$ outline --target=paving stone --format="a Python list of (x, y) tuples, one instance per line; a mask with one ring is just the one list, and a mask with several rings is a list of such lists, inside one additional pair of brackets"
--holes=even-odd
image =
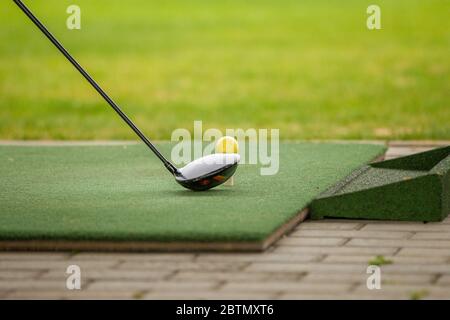
[(69, 265), (78, 265), (81, 269), (86, 268), (96, 268), (96, 269), (112, 267), (118, 264), (114, 261), (94, 261), (60, 260), (51, 261), (41, 260), (32, 261), (32, 260), (21, 261), (19, 260), (0, 260), (0, 270), (2, 269), (13, 270), (11, 269), (24, 270), (49, 269), (61, 269), (66, 270)]
[(398, 223), (390, 222), (384, 222), (382, 223), (370, 223), (365, 225), (360, 231), (371, 231), (375, 230), (388, 231), (405, 231), (418, 232), (422, 231), (431, 232), (431, 231), (436, 232), (450, 232), (450, 224), (435, 223), (405, 222)]
[(171, 262), (173, 263), (165, 262), (127, 262), (120, 265), (117, 269), (124, 270), (138, 270), (142, 269), (153, 270), (184, 270), (186, 271), (193, 270), (201, 272), (202, 271), (214, 270), (218, 271), (220, 270), (224, 271), (229, 270), (240, 270), (249, 263), (243, 262), (231, 262), (224, 261), (222, 262)]
[(450, 256), (450, 250), (446, 249), (432, 248), (401, 248), (399, 252), (398, 251), (397, 256), (424, 257), (422, 258), (427, 259), (429, 257), (444, 257), (449, 258)]
[[(439, 256), (432, 256), (425, 258), (418, 256), (401, 256), (397, 255), (395, 256), (382, 256), (387, 260), (391, 261), (395, 264), (419, 264), (440, 263), (444, 263), (448, 262), (448, 258)], [(336, 255), (329, 255), (324, 258), (321, 262), (328, 263), (367, 263), (367, 264), (377, 256), (370, 255), (356, 255), (352, 256)]]
[(395, 299), (399, 299), (399, 295), (395, 293), (384, 293), (383, 295), (365, 294), (359, 292), (358, 294), (350, 293), (346, 292), (328, 293), (313, 293), (305, 292), (301, 293), (295, 292), (285, 292), (278, 296), (278, 299), (301, 300), (376, 300)]
[(7, 297), (10, 292), (9, 290), (4, 289), (0, 289), (0, 299), (5, 299)]
[(355, 288), (353, 292), (357, 294), (360, 293), (367, 293), (367, 291), (374, 295), (376, 294), (381, 296), (387, 293), (396, 294), (400, 297), (404, 297), (404, 299), (412, 299), (414, 295), (418, 294), (424, 298), (436, 297), (437, 298), (450, 298), (450, 287), (444, 287), (425, 285), (411, 285), (397, 284), (395, 285), (381, 285), (381, 289), (377, 290), (371, 290), (367, 289), (366, 285), (362, 285)]
[(307, 291), (309, 292), (283, 292), (278, 295), (277, 294), (277, 299), (282, 300), (340, 300), (344, 292), (331, 292), (323, 293), (311, 292)]
[(424, 259), (426, 259), (431, 256), (444, 257), (450, 257), (450, 250), (445, 248), (446, 249), (436, 248), (401, 248), (397, 255), (400, 256), (416, 256), (423, 257), (424, 255)]
[(160, 262), (169, 261), (169, 262), (176, 261), (183, 262), (190, 261), (194, 261), (196, 254), (190, 253), (79, 253), (70, 258), (79, 261), (111, 261), (109, 260), (118, 261), (146, 261), (150, 262), (155, 261), (162, 261)]
[(360, 228), (364, 224), (360, 222), (348, 222), (350, 221), (342, 222), (331, 222), (326, 220), (322, 220), (320, 221), (307, 221), (300, 224), (295, 230), (311, 230), (315, 229), (324, 230), (354, 230)]
[(324, 254), (347, 255), (356, 255), (360, 254), (373, 255), (393, 255), (399, 250), (396, 248), (372, 247), (322, 247), (316, 246), (318, 247), (286, 246), (277, 246), (274, 252), (279, 253), (286, 253), (302, 255), (303, 254)]
[(344, 292), (349, 291), (352, 285), (348, 283), (309, 283), (295, 282), (283, 283), (276, 281), (266, 281), (264, 282), (251, 283), (233, 282), (229, 282), (225, 283), (223, 287), (218, 291), (232, 291), (230, 292), (236, 291), (238, 292), (243, 290), (247, 291), (264, 292), (277, 292), (281, 293), (286, 292), (303, 292), (307, 291), (309, 293), (322, 293), (327, 294), (331, 292)]
[(208, 280), (217, 281), (232, 281), (255, 282), (259, 282), (269, 280), (284, 282), (296, 281), (297, 280), (304, 276), (304, 273), (289, 273), (267, 272), (201, 272), (203, 273), (195, 272), (180, 271), (171, 278), (171, 281), (177, 281), (179, 280), (184, 281), (188, 280), (195, 281), (204, 281)]
[[(107, 269), (103, 270), (87, 269), (89, 270), (82, 271), (81, 275), (83, 279), (92, 280), (140, 280), (144, 281), (153, 280), (160, 280), (165, 279), (172, 275), (175, 271), (136, 270), (127, 270)], [(66, 279), (67, 275), (64, 270), (56, 271), (58, 270), (53, 270), (46, 272), (40, 276), (40, 279), (51, 279), (55, 280), (60, 279)], [(1, 278), (1, 271), (0, 276)]]
[[(319, 273), (311, 272), (301, 279), (303, 283), (342, 283), (365, 284), (369, 275), (369, 274), (361, 272), (359, 273)], [(390, 274), (386, 272), (382, 271), (381, 283), (384, 284), (388, 283), (391, 284), (430, 284), (435, 279), (435, 275), (427, 274), (429, 275), (421, 274)]]
[(401, 273), (406, 274), (410, 273), (431, 274), (450, 274), (450, 264), (434, 264), (431, 263), (427, 264), (404, 264), (398, 265), (400, 264), (383, 265), (381, 270), (391, 273)]
[(339, 246), (345, 243), (349, 239), (343, 238), (331, 238), (322, 237), (324, 238), (316, 237), (318, 238), (308, 237), (285, 237), (276, 244), (279, 246), (292, 246), (290, 245), (297, 246)]
[(409, 248), (407, 247), (416, 248), (446, 248), (450, 249), (450, 240), (414, 240), (410, 239), (406, 240), (396, 239), (397, 240), (391, 239), (352, 239), (345, 245), (350, 247), (353, 246), (372, 247), (370, 246), (379, 247), (398, 247)]
[(450, 275), (444, 275), (442, 276), (438, 279), (437, 284), (440, 285), (450, 286)]
[(325, 230), (316, 229), (312, 230), (297, 230), (289, 235), (289, 237), (317, 237), (348, 238), (359, 238), (382, 239), (405, 239), (410, 238), (413, 234), (413, 232), (395, 231), (378, 231), (344, 230)]
[(134, 290), (151, 290), (155, 291), (156, 290), (160, 291), (191, 292), (199, 291), (212, 290), (216, 289), (220, 284), (218, 281), (206, 281), (202, 282), (198, 281), (96, 281), (89, 285), (87, 289), (88, 290), (104, 291), (107, 290), (127, 290), (125, 291)]
[(410, 300), (409, 294), (405, 294), (401, 292), (391, 292), (380, 290), (365, 290), (367, 291), (349, 292), (345, 292), (325, 294), (298, 293), (285, 293), (278, 296), (279, 299), (309, 300), (314, 299), (318, 299), (349, 300)]
[(433, 289), (422, 299), (425, 300), (449, 300), (450, 298), (450, 293), (446, 291), (437, 291)]
[[(29, 280), (17, 279), (19, 280), (13, 279), (8, 280), (0, 280), (0, 287), (3, 290), (23, 290), (34, 291), (39, 290), (37, 291), (56, 290), (67, 290), (66, 284), (65, 280), (61, 281), (51, 280)], [(83, 283), (82, 286), (83, 288)]]
[(260, 300), (275, 299), (278, 294), (268, 292), (264, 293), (258, 292), (248, 292), (244, 291), (232, 292), (223, 292), (213, 291), (185, 293), (171, 292), (166, 292), (163, 291), (159, 292), (150, 292), (144, 295), (142, 299), (155, 300), (192, 300), (190, 299), (199, 300)]
[(37, 270), (36, 271), (30, 270), (16, 270), (10, 269), (12, 270), (0, 270), (0, 280), (5, 280), (12, 279), (16, 280), (25, 279), (31, 280), (38, 277), (42, 272), (43, 271)]
[(10, 293), (5, 297), (8, 299), (41, 299), (45, 300), (64, 299), (84, 299), (88, 300), (99, 299), (107, 299), (109, 300), (114, 299), (132, 299), (137, 296), (137, 291), (93, 291), (79, 290), (41, 291), (30, 291), (24, 290), (22, 291), (14, 291)]
[(411, 239), (414, 240), (450, 240), (450, 232), (418, 232), (412, 236)]
[(245, 253), (239, 254), (201, 254), (197, 257), (196, 261), (201, 262), (210, 261), (235, 262), (253, 262), (251, 261), (260, 262), (312, 262), (321, 259), (323, 255), (319, 254), (306, 254), (298, 255), (269, 252), (270, 253), (263, 253), (249, 254)]
[(311, 272), (320, 273), (327, 272), (325, 273), (334, 272), (339, 273), (366, 272), (367, 265), (363, 264), (335, 264), (313, 263), (289, 263), (285, 264), (277, 263), (251, 263), (246, 269), (246, 271), (251, 272), (251, 271), (258, 272), (294, 272), (298, 273), (303, 272)]

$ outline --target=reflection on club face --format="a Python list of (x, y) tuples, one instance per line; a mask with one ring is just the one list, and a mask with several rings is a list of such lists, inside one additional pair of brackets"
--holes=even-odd
[(196, 191), (202, 191), (210, 189), (223, 183), (229, 179), (235, 172), (240, 158), (239, 154), (214, 154), (195, 160), (179, 170), (179, 174), (175, 176), (177, 182), (184, 187)]
[(185, 179), (182, 177), (176, 177), (176, 181), (181, 185), (186, 188), (196, 191), (204, 191), (210, 189), (219, 185), (223, 183), (229, 179), (233, 175), (237, 168), (237, 163), (233, 164), (235, 165), (230, 165), (224, 168), (217, 172), (213, 172), (207, 175), (192, 179)]

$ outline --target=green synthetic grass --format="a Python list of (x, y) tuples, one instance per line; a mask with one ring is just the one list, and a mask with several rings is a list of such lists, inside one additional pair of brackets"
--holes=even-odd
[[(74, 1), (62, 0), (27, 1), (29, 5), (67, 47), (145, 131), (153, 139), (169, 140), (172, 130), (181, 127), (192, 129), (193, 120), (204, 120), (204, 128), (279, 128), (283, 139), (323, 138), (328, 139), (357, 138), (450, 139), (450, 110), (449, 105), (450, 79), (450, 2), (446, 0), (379, 0), (375, 3), (381, 7), (382, 30), (372, 32), (366, 28), (366, 8), (374, 1), (364, 0), (328, 1), (324, 0), (228, 0), (218, 1), (196, 0), (188, 1), (178, 0), (160, 1), (76, 0), (82, 11), (82, 30), (70, 31), (65, 27), (66, 7)], [(117, 117), (14, 5), (12, 1), (0, 1), (0, 139), (128, 139), (134, 137), (128, 128), (120, 125)]]
[(424, 152), (370, 164), (356, 170), (350, 175), (329, 189), (314, 200), (311, 205), (311, 218), (318, 218), (329, 217), (340, 218), (397, 220), (416, 221), (442, 221), (450, 212), (450, 147), (448, 146)]
[[(240, 165), (235, 176), (235, 187), (224, 186), (205, 192), (193, 192), (180, 187), (149, 151), (142, 145), (121, 146), (39, 147), (0, 146), (0, 239), (133, 240), (179, 241), (258, 241), (265, 238), (308, 204), (313, 198), (360, 166), (383, 152), (385, 147), (377, 145), (345, 144), (283, 143), (280, 147), (280, 172), (272, 176), (259, 176), (259, 165)], [(170, 144), (159, 145), (165, 154), (170, 154)]]

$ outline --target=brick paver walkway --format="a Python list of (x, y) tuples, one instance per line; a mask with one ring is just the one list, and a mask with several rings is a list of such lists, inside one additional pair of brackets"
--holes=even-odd
[[(14, 252), (0, 253), (0, 298), (130, 298), (163, 299), (167, 298), (212, 299), (241, 299), (277, 298), (296, 299), (327, 298), (348, 299), (387, 299), (438, 298), (450, 299), (450, 218), (441, 223), (425, 223), (343, 220), (306, 221), (264, 253), (240, 254), (200, 253), (196, 254), (150, 253), (143, 254), (109, 253), (26, 253)], [(368, 263), (379, 255), (391, 263), (381, 266), (381, 290), (368, 290), (366, 284)], [(82, 274), (82, 289), (73, 291), (66, 289), (66, 268), (73, 264), (80, 265)], [(428, 149), (430, 145), (392, 143), (387, 156), (394, 157)]]

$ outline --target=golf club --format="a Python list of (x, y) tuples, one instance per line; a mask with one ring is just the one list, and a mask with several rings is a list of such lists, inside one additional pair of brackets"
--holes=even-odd
[(178, 183), (186, 188), (197, 191), (203, 191), (217, 186), (228, 180), (235, 172), (240, 158), (239, 154), (231, 154), (219, 153), (205, 156), (191, 162), (182, 168), (178, 169), (158, 151), (158, 150), (142, 132), (128, 117), (119, 107), (93, 79), (69, 53), (62, 45), (36, 17), (21, 0), (13, 0), (16, 4), (44, 34), (69, 61), (82, 75), (118, 114), (139, 137), (162, 162)]

